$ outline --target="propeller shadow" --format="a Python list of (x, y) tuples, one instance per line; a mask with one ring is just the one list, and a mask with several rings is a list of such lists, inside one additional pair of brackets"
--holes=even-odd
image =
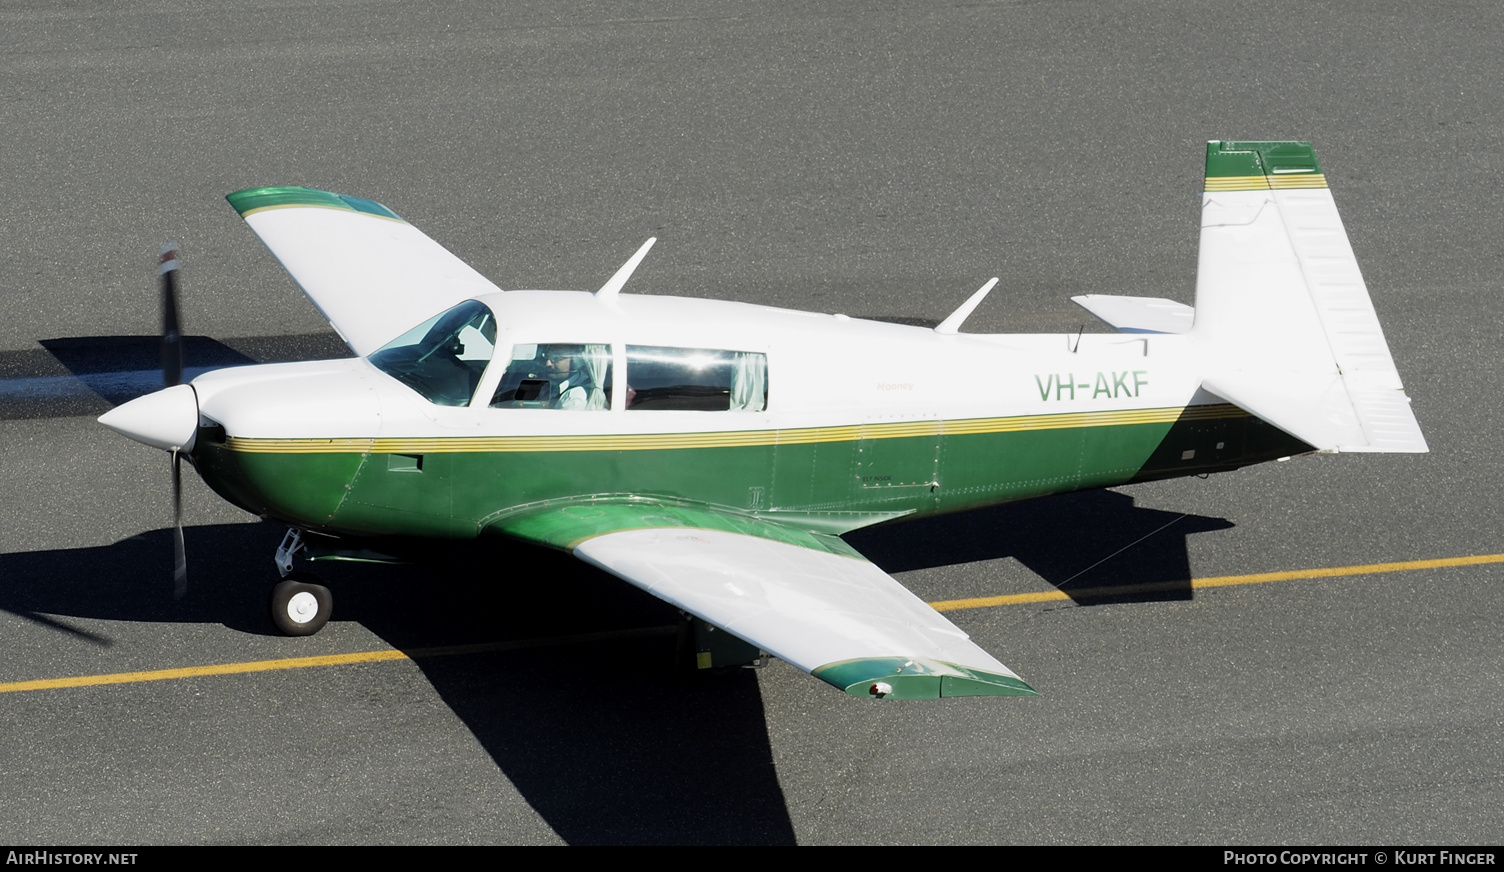
[[(0, 353), (0, 420), (74, 416), (97, 416), (122, 403), (164, 387), (162, 337), (121, 335), (40, 339), (40, 348)], [(343, 358), (352, 354), (336, 334), (331, 333), (240, 337), (223, 341), (203, 336), (183, 336), (176, 349), (188, 380), (209, 369), (270, 362)]]

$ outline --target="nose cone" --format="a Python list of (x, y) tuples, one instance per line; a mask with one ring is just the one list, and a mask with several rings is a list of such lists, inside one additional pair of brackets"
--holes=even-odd
[(99, 418), (100, 423), (129, 438), (147, 445), (169, 451), (191, 451), (195, 441), (199, 420), (198, 402), (193, 387), (183, 384), (140, 397), (115, 408)]

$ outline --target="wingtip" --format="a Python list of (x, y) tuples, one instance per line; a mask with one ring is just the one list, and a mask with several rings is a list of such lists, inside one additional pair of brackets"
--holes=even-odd
[(816, 669), (812, 674), (853, 696), (883, 699), (933, 699), (968, 696), (1036, 696), (1039, 692), (1014, 674), (980, 669), (942, 661), (891, 657), (876, 657), (835, 662)]
[(398, 214), (378, 202), (364, 198), (328, 191), (297, 186), (273, 186), (245, 189), (226, 195), (226, 199), (244, 220), (257, 213), (275, 209), (294, 208), (323, 208), (363, 214), (374, 217), (406, 223)]

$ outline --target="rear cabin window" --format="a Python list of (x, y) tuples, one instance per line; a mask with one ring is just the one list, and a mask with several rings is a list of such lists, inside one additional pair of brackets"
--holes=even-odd
[(698, 349), (634, 346), (627, 346), (627, 410), (764, 411), (767, 405), (766, 356), (761, 353)]
[(587, 411), (604, 411), (610, 409), (612, 385), (612, 357), (609, 344), (546, 343), (542, 344), (520, 344), (513, 346), (510, 362), (489, 405), (493, 408), (524, 408)]

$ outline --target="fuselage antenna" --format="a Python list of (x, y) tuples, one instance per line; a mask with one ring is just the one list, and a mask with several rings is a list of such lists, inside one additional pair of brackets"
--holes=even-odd
[(998, 282), (998, 277), (993, 277), (941, 323), (934, 328), (934, 332), (945, 335), (953, 335), (957, 333), (960, 326), (977, 307)]
[(595, 294), (599, 299), (606, 300), (615, 298), (656, 241), (655, 237), (647, 240), (636, 252)]

